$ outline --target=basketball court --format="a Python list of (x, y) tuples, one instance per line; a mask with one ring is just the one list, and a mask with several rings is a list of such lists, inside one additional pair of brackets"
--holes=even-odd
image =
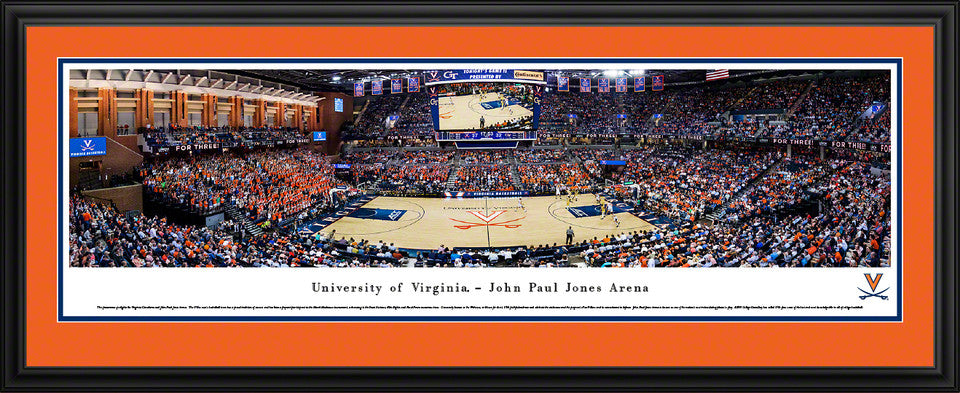
[[(622, 207), (617, 207), (614, 214), (601, 218), (595, 197), (591, 194), (580, 195), (568, 208), (566, 199), (558, 199), (553, 196), (522, 198), (526, 209), (520, 209), (517, 197), (463, 199), (384, 197), (377, 197), (323, 229), (316, 225), (308, 225), (301, 229), (302, 233), (322, 232), (327, 233), (335, 229), (337, 239), (343, 237), (393, 243), (401, 248), (434, 249), (442, 245), (449, 247), (492, 247), (553, 245), (564, 243), (567, 228), (572, 227), (575, 233), (574, 242), (627, 232), (657, 230), (654, 225), (633, 215)], [(618, 228), (612, 216), (616, 216), (620, 223)]]
[(447, 97), (440, 97), (439, 104), (440, 130), (455, 130), (480, 129), (480, 118), (484, 118), (484, 128), (501, 122), (515, 120), (534, 115), (532, 111), (517, 104), (515, 100), (497, 93), (486, 93), (481, 101), (481, 94)]

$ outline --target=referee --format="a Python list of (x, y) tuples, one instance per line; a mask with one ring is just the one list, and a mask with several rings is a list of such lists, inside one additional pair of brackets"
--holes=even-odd
[(573, 239), (574, 235), (574, 231), (572, 230), (572, 226), (570, 226), (566, 232), (566, 244), (572, 244)]

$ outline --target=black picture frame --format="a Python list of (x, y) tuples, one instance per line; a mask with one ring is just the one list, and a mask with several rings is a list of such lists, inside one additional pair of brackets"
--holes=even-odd
[[(211, 1), (201, 4), (166, 2), (60, 2), (4, 1), (2, 7), (2, 157), (2, 240), (3, 330), (2, 391), (83, 391), (100, 390), (145, 391), (642, 391), (781, 391), (957, 391), (956, 193), (957, 35), (957, 2), (816, 1), (772, 3), (760, 1), (720, 2), (663, 2), (612, 4), (592, 4), (507, 2), (496, 4), (442, 2), (395, 5), (356, 1), (318, 5), (300, 2), (269, 3)], [(514, 368), (110, 368), (50, 368), (25, 366), (25, 258), (25, 27), (42, 25), (402, 25), (676, 25), (899, 25), (932, 26), (935, 30), (936, 185), (935, 308), (935, 366), (926, 368)], [(864, 339), (883, 341), (883, 336)]]

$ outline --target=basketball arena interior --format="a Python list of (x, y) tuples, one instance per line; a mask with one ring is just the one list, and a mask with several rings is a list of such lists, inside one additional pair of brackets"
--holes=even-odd
[(69, 93), (63, 108), (70, 125), (63, 141), (69, 188), (69, 266), (74, 267), (478, 267), (793, 268), (890, 266), (891, 226), (891, 72), (886, 70), (520, 69), (511, 70), (293, 69), (220, 70), (94, 69), (69, 71)]

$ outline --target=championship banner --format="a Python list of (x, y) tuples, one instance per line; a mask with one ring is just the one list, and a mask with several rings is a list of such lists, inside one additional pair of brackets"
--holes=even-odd
[(400, 79), (391, 79), (391, 94), (398, 94), (402, 93), (402, 80)]
[(662, 91), (664, 87), (664, 76), (662, 75), (655, 75), (653, 76), (652, 77), (652, 91)]
[(627, 78), (617, 78), (616, 81), (616, 92), (621, 92), (619, 93), (627, 92)]
[(591, 91), (591, 79), (589, 78), (580, 78), (580, 90), (582, 93)]
[(419, 77), (412, 77), (408, 78), (408, 92), (412, 93), (415, 92), (420, 92), (420, 82)]
[(641, 92), (645, 91), (645, 77), (636, 77), (634, 81), (634, 92)]
[(356, 82), (354, 85), (354, 97), (360, 97), (364, 96), (364, 82)]
[(602, 78), (598, 79), (598, 92), (605, 92), (603, 93), (609, 92), (609, 79), (607, 78)]
[(541, 71), (520, 70), (506, 69), (465, 69), (461, 70), (440, 70), (428, 71), (424, 73), (424, 85), (429, 86), (430, 85), (471, 82), (507, 82), (537, 84), (546, 84), (545, 74)]
[(372, 95), (382, 95), (382, 81), (380, 80), (375, 80), (370, 83), (372, 84), (371, 85)]
[(557, 77), (557, 83), (558, 91), (567, 92), (569, 92), (569, 78), (567, 77)]

